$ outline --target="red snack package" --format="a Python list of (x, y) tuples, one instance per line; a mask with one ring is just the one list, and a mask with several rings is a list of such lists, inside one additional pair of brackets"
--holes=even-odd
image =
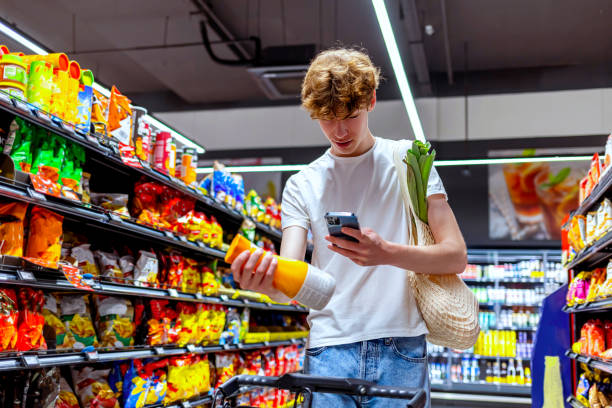
[(30, 228), (26, 252), (26, 257), (41, 259), (46, 261), (55, 263), (59, 261), (61, 252), (62, 228), (63, 217), (51, 211), (35, 206), (32, 210), (30, 221)]
[(34, 349), (46, 349), (47, 345), (43, 336), (44, 317), (41, 312), (45, 302), (44, 293), (40, 290), (35, 290), (31, 288), (20, 288), (18, 293), (20, 307), (18, 320), (17, 349), (21, 351), (26, 351)]
[(608, 349), (612, 348), (612, 322), (608, 321), (606, 321), (604, 325), (606, 342), (605, 347), (606, 345), (606, 349)]
[(147, 182), (143, 179), (136, 184), (134, 190), (134, 195), (132, 213), (134, 216), (138, 217), (143, 210), (147, 210), (155, 213), (159, 213), (159, 196), (162, 194), (163, 186), (157, 183), (151, 182)]
[(16, 350), (17, 340), (17, 322), (18, 318), (17, 301), (14, 289), (0, 288), (0, 351)]

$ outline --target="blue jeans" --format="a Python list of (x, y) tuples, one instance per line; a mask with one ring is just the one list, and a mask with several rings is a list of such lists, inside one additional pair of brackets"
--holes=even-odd
[[(349, 378), (357, 378), (388, 386), (424, 388), (427, 393), (427, 402), (426, 407), (430, 407), (428, 368), (425, 335), (417, 337), (405, 337), (385, 338), (342, 345), (311, 348), (306, 350), (306, 373), (313, 375)], [(357, 406), (354, 401), (359, 402), (361, 407), (374, 408), (401, 407), (401, 400), (376, 397), (350, 397), (346, 395), (315, 393), (312, 408), (342, 407), (353, 408)]]

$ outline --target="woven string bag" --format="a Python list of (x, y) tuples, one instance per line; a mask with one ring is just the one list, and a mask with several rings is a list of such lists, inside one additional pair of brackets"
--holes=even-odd
[[(463, 350), (470, 348), (475, 344), (480, 331), (478, 315), (479, 311), (479, 304), (474, 294), (458, 275), (452, 274), (429, 275), (407, 271), (407, 277), (412, 288), (418, 306), (429, 332), (427, 339), (430, 343), (454, 349)], [(402, 160), (406, 152), (405, 143), (397, 143), (394, 152), (394, 159), (405, 208), (408, 216), (410, 233), (409, 244), (414, 245), (434, 245), (435, 241), (429, 225), (421, 221), (415, 212), (410, 199), (407, 184), (407, 166)]]

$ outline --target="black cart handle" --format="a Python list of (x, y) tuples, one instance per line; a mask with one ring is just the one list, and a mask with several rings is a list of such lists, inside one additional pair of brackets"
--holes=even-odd
[(421, 388), (408, 388), (377, 385), (371, 382), (359, 379), (313, 376), (295, 373), (291, 373), (278, 377), (274, 377), (243, 375), (235, 376), (220, 386), (218, 390), (224, 397), (228, 397), (238, 392), (241, 386), (256, 386), (286, 389), (296, 393), (306, 390), (313, 392), (329, 393), (402, 399), (410, 400), (407, 404), (407, 408), (424, 408), (426, 401), (426, 392)]

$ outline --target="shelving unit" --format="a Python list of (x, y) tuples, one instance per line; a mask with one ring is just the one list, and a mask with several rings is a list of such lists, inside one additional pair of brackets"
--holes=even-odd
[[(245, 218), (241, 213), (211, 198), (198, 189), (187, 185), (183, 181), (154, 170), (146, 163), (141, 162), (141, 167), (134, 167), (124, 163), (119, 154), (118, 145), (113, 141), (95, 134), (86, 134), (76, 131), (69, 125), (21, 102), (7, 97), (4, 92), (0, 91), (0, 120), (9, 124), (13, 117), (19, 117), (30, 123), (37, 125), (85, 148), (87, 157), (86, 164), (107, 173), (109, 179), (115, 177), (123, 187), (143, 176), (172, 188), (195, 200), (196, 209), (217, 218), (222, 225), (225, 233), (236, 233)], [(79, 231), (94, 235), (102, 232), (105, 237), (129, 238), (130, 242), (144, 247), (148, 245), (179, 250), (183, 255), (199, 259), (224, 260), (225, 252), (198, 242), (189, 241), (186, 236), (140, 224), (133, 219), (122, 217), (106, 209), (77, 201), (42, 194), (34, 189), (28, 177), (18, 174), (16, 180), (0, 177), (0, 196), (11, 200), (24, 202), (48, 209), (63, 216), (65, 221), (79, 226)], [(261, 302), (248, 297), (225, 294), (206, 296), (201, 293), (188, 293), (175, 288), (156, 288), (117, 283), (105, 278), (94, 278), (87, 281), (91, 291), (73, 286), (61, 271), (36, 265), (20, 258), (0, 256), (0, 285), (26, 286), (62, 293), (90, 293), (194, 302), (285, 313), (307, 313), (307, 309), (302, 306)], [(5, 371), (91, 364), (100, 364), (123, 360), (172, 357), (181, 355), (247, 351), (274, 347), (304, 344), (304, 338), (295, 338), (289, 340), (225, 345), (187, 346), (165, 345), (157, 347), (139, 346), (117, 349), (100, 348), (87, 351), (66, 351), (44, 350), (25, 352), (0, 352), (0, 372)], [(208, 405), (213, 401), (210, 395), (202, 395), (193, 399), (175, 403), (169, 407), (184, 408)], [(269, 237), (277, 246), (281, 239), (281, 232), (262, 223), (255, 222), (257, 232)], [(162, 407), (158, 405), (147, 408)]]
[[(505, 403), (511, 404), (523, 404), (532, 391), (529, 385), (498, 384), (484, 381), (485, 377), (486, 363), (491, 362), (500, 364), (511, 360), (524, 362), (528, 360), (514, 357), (507, 357), (485, 356), (475, 354), (470, 350), (462, 352), (445, 349), (444, 352), (430, 352), (430, 364), (440, 363), (446, 371), (442, 382), (432, 382), (432, 391), (456, 393), (456, 395), (493, 395), (497, 398), (503, 398)], [(517, 263), (522, 261), (539, 260), (545, 267), (551, 263), (561, 263), (561, 254), (559, 250), (507, 249), (468, 249), (468, 260), (469, 264), (492, 265), (502, 265), (506, 263)], [(552, 270), (543, 270), (546, 274), (543, 278), (523, 277), (511, 277), (464, 279), (467, 285), (474, 288), (484, 288), (489, 287), (497, 290), (518, 289), (535, 289), (549, 291), (556, 289), (561, 283), (555, 278)], [(534, 335), (538, 327), (508, 326), (500, 322), (499, 317), (502, 311), (515, 308), (528, 309), (534, 313), (539, 313), (540, 304), (526, 303), (512, 305), (501, 302), (480, 302), (481, 310), (495, 313), (497, 323), (490, 330), (511, 330)], [(478, 361), (480, 373), (480, 381), (472, 382), (452, 381), (451, 367), (461, 363), (463, 358), (474, 359)]]
[[(581, 271), (588, 271), (598, 267), (604, 267), (612, 257), (612, 230), (577, 254), (571, 262), (565, 266), (570, 280)], [(580, 338), (580, 330), (583, 324), (590, 318), (605, 318), (612, 309), (612, 298), (605, 298), (565, 307), (561, 309), (570, 316), (570, 346)], [(571, 349), (566, 351), (565, 356), (572, 360), (572, 395), (567, 396), (566, 402), (576, 408), (586, 408), (573, 394), (575, 392), (579, 376), (581, 372), (580, 365), (585, 364), (591, 368), (612, 374), (612, 363), (598, 358), (575, 353)], [(607, 171), (601, 177), (598, 183), (590, 194), (571, 215), (584, 215), (595, 209), (605, 197), (609, 197), (612, 190), (612, 171)]]

